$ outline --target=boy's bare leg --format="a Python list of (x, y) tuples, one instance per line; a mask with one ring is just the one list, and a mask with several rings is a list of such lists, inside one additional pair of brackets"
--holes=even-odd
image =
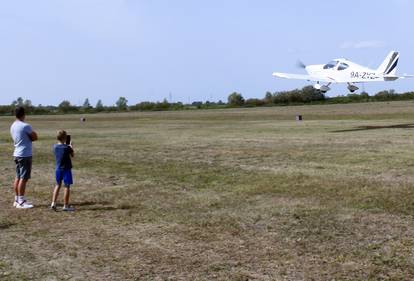
[(69, 205), (70, 189), (69, 187), (65, 187), (64, 192), (64, 206), (68, 207)]
[(52, 200), (52, 206), (54, 206), (56, 204), (59, 193), (61, 186), (61, 184), (57, 185), (56, 185), (54, 189)]

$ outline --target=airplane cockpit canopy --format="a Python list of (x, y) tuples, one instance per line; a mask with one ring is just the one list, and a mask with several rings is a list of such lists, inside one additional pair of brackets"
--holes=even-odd
[(323, 66), (323, 69), (330, 69), (335, 68), (338, 63), (338, 61), (332, 61), (328, 63)]
[(340, 63), (337, 70), (339, 71), (347, 69), (349, 66), (348, 64), (341, 62), (343, 63)]

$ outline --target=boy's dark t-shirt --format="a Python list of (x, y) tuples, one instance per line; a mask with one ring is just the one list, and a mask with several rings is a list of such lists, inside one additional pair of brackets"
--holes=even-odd
[(71, 147), (65, 144), (55, 144), (53, 148), (54, 153), (56, 161), (56, 169), (64, 170), (72, 168), (72, 164), (70, 155), (73, 151)]

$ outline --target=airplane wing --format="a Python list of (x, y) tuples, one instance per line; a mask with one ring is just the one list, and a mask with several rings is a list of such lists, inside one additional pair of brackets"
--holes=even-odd
[(280, 78), (289, 79), (308, 80), (306, 81), (323, 82), (332, 83), (336, 82), (335, 79), (324, 77), (316, 77), (308, 75), (297, 74), (283, 73), (274, 72), (272, 75), (272, 76)]

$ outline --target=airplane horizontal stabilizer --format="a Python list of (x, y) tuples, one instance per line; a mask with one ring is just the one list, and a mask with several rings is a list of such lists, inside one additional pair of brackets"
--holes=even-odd
[(392, 76), (388, 75), (389, 76), (383, 76), (385, 82), (386, 81), (394, 81), (398, 79), (403, 78), (403, 77), (396, 76)]
[(394, 81), (398, 79), (414, 78), (414, 75), (410, 75), (404, 74), (403, 76), (399, 76), (387, 75), (384, 76), (384, 81)]

